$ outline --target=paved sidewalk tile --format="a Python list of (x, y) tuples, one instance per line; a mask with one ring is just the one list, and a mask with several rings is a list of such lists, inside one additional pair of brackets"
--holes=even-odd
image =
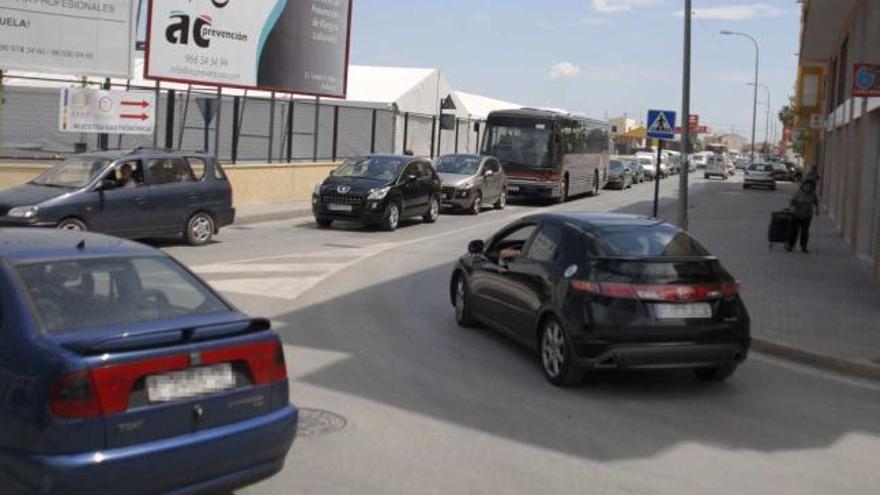
[[(740, 183), (719, 183), (710, 186), (711, 193), (694, 198), (691, 211), (691, 231), (706, 247), (719, 256), (724, 264), (742, 283), (742, 294), (752, 316), (754, 335), (783, 344), (834, 357), (858, 362), (880, 364), (880, 289), (873, 286), (868, 266), (852, 254), (828, 217), (824, 215), (815, 219), (812, 230), (811, 255), (798, 251), (787, 253), (781, 245), (775, 245), (772, 251), (768, 249), (767, 230), (772, 211), (784, 209), (797, 187), (791, 184), (781, 184), (778, 192), (743, 190)], [(674, 219), (675, 210), (668, 207), (664, 209), (664, 218)]]

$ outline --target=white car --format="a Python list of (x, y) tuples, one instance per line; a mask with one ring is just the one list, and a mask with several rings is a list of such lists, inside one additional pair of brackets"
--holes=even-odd
[(706, 180), (712, 177), (719, 177), (726, 181), (729, 176), (729, 170), (726, 161), (723, 156), (713, 154), (708, 158), (704, 176)]
[(708, 161), (708, 157), (715, 154), (711, 152), (699, 152), (691, 156), (692, 160), (697, 169), (705, 169)]
[[(653, 178), (655, 177), (657, 168), (656, 158), (656, 154), (644, 152), (638, 153), (636, 155), (645, 173), (646, 177)], [(668, 176), (668, 170), (666, 165), (661, 159), (660, 168), (660, 178), (664, 178)]]

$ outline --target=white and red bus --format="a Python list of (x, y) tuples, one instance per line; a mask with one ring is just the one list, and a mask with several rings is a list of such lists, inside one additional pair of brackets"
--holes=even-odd
[(508, 196), (564, 202), (570, 197), (589, 193), (597, 196), (607, 183), (611, 143), (606, 122), (568, 114), (544, 110), (523, 109), (492, 112), (487, 118), (487, 128), (482, 148), (484, 154), (494, 156), (500, 161), (509, 180)]

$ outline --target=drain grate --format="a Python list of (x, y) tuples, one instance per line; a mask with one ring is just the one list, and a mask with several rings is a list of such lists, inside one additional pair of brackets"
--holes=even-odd
[(343, 430), (347, 425), (347, 420), (342, 416), (329, 411), (316, 409), (301, 408), (299, 411), (299, 420), (298, 424), (297, 437), (307, 437), (331, 434)]

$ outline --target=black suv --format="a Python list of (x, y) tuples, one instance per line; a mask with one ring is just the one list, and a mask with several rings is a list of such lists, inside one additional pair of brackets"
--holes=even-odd
[(182, 236), (192, 245), (207, 244), (220, 228), (234, 223), (235, 212), (232, 203), (232, 188), (222, 168), (211, 155), (138, 148), (130, 151), (107, 151), (76, 155), (54, 166), (29, 183), (0, 192), (0, 227), (45, 227), (79, 231), (90, 230), (128, 238)]
[(374, 155), (349, 160), (333, 171), (327, 179), (316, 185), (312, 200), (313, 213), (319, 226), (328, 227), (335, 220), (353, 221), (377, 226), (387, 231), (396, 230), (401, 219), (421, 216), (425, 222), (432, 223), (438, 219), (440, 209), (441, 181), (427, 160), (408, 156), (386, 155)]

